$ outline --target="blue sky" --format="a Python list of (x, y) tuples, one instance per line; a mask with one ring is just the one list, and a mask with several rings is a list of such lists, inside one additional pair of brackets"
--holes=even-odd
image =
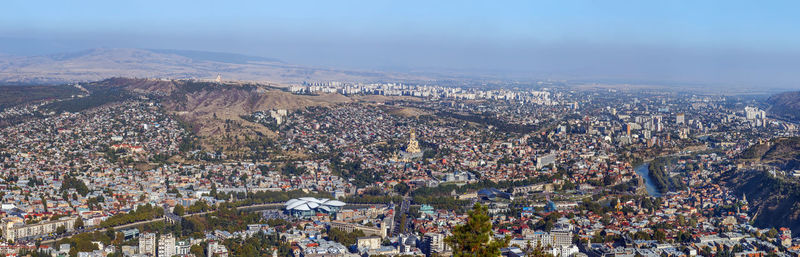
[(39, 54), (102, 47), (166, 48), (231, 52), (279, 58), (291, 63), (365, 69), (451, 69), (485, 71), (510, 71), (535, 77), (702, 82), (736, 84), (751, 84), (768, 79), (783, 86), (796, 87), (798, 62), (800, 51), (800, 1), (449, 1), (64, 1), (13, 1), (4, 1), (0, 19), (0, 53), (21, 54)]

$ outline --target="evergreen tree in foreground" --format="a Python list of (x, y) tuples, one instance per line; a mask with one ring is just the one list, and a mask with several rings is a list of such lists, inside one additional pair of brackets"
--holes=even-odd
[(478, 203), (476, 203), (471, 211), (469, 211), (468, 223), (456, 226), (453, 230), (453, 235), (446, 238), (445, 242), (452, 247), (453, 251), (454, 257), (482, 257), (501, 256), (500, 248), (506, 247), (508, 243), (508, 238), (501, 240), (496, 240), (492, 238), (492, 227), (491, 220), (488, 214), (488, 208)]

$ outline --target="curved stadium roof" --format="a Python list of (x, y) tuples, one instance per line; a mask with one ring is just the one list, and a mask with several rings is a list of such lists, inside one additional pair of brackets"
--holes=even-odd
[(326, 211), (330, 211), (332, 207), (343, 207), (346, 203), (336, 200), (327, 199), (308, 197), (304, 197), (296, 199), (291, 199), (285, 203), (285, 209), (288, 210), (307, 211), (317, 209), (321, 209)]

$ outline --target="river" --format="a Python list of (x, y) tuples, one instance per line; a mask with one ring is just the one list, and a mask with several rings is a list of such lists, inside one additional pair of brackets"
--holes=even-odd
[(661, 197), (661, 193), (660, 193), (649, 175), (649, 163), (643, 163), (636, 167), (635, 168), (635, 172), (642, 176), (645, 181), (646, 187), (646, 191), (647, 191), (649, 195), (656, 197)]

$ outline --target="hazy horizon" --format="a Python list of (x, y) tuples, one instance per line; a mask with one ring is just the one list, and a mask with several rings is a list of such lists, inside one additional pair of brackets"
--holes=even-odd
[(506, 2), (501, 4), (452, 1), (434, 2), (382, 2), (356, 1), (345, 4), (336, 2), (274, 3), (251, 2), (219, 3), (208, 1), (191, 1), (112, 3), (100, 1), (36, 3), (10, 1), (5, 4), (11, 11), (0, 18), (0, 53), (16, 55), (36, 55), (76, 51), (94, 48), (132, 48), (192, 50), (235, 53), (279, 59), (294, 64), (352, 69), (396, 71), (437, 72), (453, 70), (477, 74), (505, 74), (511, 78), (675, 82), (715, 85), (800, 89), (800, 35), (794, 33), (800, 20), (792, 13), (800, 4), (792, 2), (763, 4), (730, 1), (649, 3), (620, 1), (530, 2)]

